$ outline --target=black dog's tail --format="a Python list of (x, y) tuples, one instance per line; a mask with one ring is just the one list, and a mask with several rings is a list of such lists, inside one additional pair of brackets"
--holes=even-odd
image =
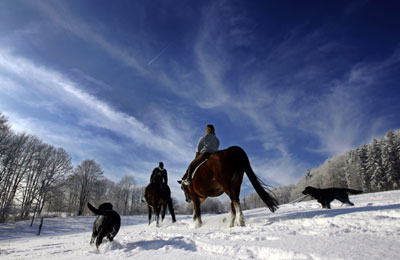
[(113, 214), (113, 211), (111, 210), (101, 210), (96, 208), (88, 202), (87, 205), (90, 211), (92, 211), (94, 214), (99, 215), (109, 215)]
[(344, 189), (345, 191), (352, 194), (359, 194), (364, 192), (360, 190), (356, 190), (345, 188)]

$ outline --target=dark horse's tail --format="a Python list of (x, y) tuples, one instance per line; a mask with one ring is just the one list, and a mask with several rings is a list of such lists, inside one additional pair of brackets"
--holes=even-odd
[(173, 205), (171, 197), (169, 195), (169, 198), (167, 200), (168, 209), (170, 213), (172, 218), (172, 222), (176, 222), (176, 219), (173, 207)]
[(243, 155), (239, 156), (243, 159), (242, 161), (244, 168), (245, 171), (250, 181), (255, 189), (257, 193), (270, 210), (271, 212), (275, 212), (278, 208), (278, 202), (275, 197), (271, 196), (265, 189), (266, 189), (266, 185), (258, 178), (252, 169), (247, 155), (243, 149), (239, 147), (235, 146), (237, 147), (232, 147), (239, 150), (237, 151)]

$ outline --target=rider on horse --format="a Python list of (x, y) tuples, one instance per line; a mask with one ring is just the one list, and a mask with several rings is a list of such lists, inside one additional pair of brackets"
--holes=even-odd
[(164, 167), (164, 166), (163, 162), (159, 162), (159, 166), (153, 169), (150, 179), (150, 183), (158, 183), (160, 187), (161, 190), (170, 190), (168, 184), (168, 180), (167, 171)]
[(163, 162), (159, 162), (159, 166), (153, 169), (150, 179), (150, 183), (145, 187), (145, 192), (143, 201), (147, 203), (149, 212), (149, 225), (151, 221), (151, 213), (153, 208), (156, 215), (157, 221), (158, 226), (158, 221), (160, 210), (162, 210), (162, 219), (164, 219), (166, 206), (168, 206), (170, 213), (172, 217), (172, 221), (175, 222), (176, 221), (171, 196), (171, 191), (168, 185), (168, 181), (167, 172), (164, 166)]
[(185, 185), (189, 185), (191, 181), (192, 177), (192, 175), (195, 169), (211, 155), (209, 154), (216, 152), (219, 148), (219, 139), (216, 137), (214, 125), (208, 124), (206, 127), (206, 134), (200, 137), (200, 138), (197, 145), (196, 151), (196, 155), (195, 159), (191, 162), (187, 170), (187, 174), (186, 179), (182, 181)]

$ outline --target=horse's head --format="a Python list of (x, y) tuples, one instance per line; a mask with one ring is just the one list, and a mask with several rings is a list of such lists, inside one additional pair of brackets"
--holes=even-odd
[(183, 191), (185, 195), (186, 202), (190, 203), (191, 201), (189, 189), (189, 185), (185, 184), (186, 183), (182, 180), (180, 180), (176, 181), (180, 184), (181, 184), (181, 188)]

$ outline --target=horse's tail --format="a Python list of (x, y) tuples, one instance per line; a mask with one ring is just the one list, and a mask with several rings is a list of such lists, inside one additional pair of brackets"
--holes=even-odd
[(173, 223), (174, 222), (176, 222), (176, 219), (173, 207), (173, 205), (171, 197), (169, 197), (167, 201), (168, 207), (168, 209), (171, 215)]
[(275, 212), (278, 208), (278, 201), (271, 195), (266, 191), (264, 187), (266, 186), (255, 174), (252, 169), (250, 165), (249, 166), (247, 170), (246, 168), (246, 173), (250, 181), (255, 189), (257, 193), (270, 210), (271, 212)]
[(257, 193), (270, 210), (271, 212), (275, 212), (278, 208), (278, 203), (277, 199), (266, 191), (266, 188), (268, 191), (267, 185), (263, 183), (263, 181), (259, 179), (259, 178), (254, 172), (251, 167), (249, 160), (246, 153), (241, 149), (243, 151), (245, 160), (243, 163), (245, 164), (245, 171), (250, 181), (255, 189)]

